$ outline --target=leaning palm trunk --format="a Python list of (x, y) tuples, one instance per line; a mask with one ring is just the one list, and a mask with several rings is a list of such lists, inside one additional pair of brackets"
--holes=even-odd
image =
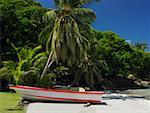
[(41, 78), (42, 78), (47, 71), (48, 66), (52, 64), (53, 62), (53, 60), (51, 60), (52, 54), (52, 52), (50, 52), (47, 62), (42, 73)]

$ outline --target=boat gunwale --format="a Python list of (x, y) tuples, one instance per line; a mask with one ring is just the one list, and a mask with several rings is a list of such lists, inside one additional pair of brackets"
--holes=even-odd
[(96, 91), (98, 92), (94, 91), (88, 91), (82, 92), (67, 90), (62, 90), (58, 89), (60, 90), (56, 89), (49, 89), (36, 87), (26, 86), (16, 85), (18, 86), (10, 86), (11, 89), (23, 89), (34, 90), (45, 91), (49, 91), (50, 93), (50, 91), (54, 92), (58, 92), (69, 93), (82, 94), (105, 94), (105, 93), (101, 91)]

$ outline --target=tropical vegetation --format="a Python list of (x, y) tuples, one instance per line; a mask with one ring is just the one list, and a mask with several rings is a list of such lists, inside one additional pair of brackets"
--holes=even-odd
[(150, 80), (150, 52), (145, 51), (148, 47), (146, 43), (139, 43), (131, 44), (127, 42), (117, 34), (112, 31), (99, 31), (91, 27), (92, 22), (96, 19), (96, 15), (94, 11), (85, 7), (85, 3), (86, 4), (91, 2), (95, 0), (54, 0), (56, 5), (56, 9), (47, 9), (43, 7), (39, 3), (32, 0), (0, 0), (0, 6), (1, 10), (0, 14), (2, 18), (0, 21), (2, 26), (2, 29), (0, 35), (1, 48), (0, 49), (0, 57), (2, 62), (0, 64), (0, 78), (6, 79), (11, 83), (17, 84), (37, 86), (44, 87), (48, 87), (57, 84), (61, 85), (78, 86), (89, 87), (98, 89), (111, 87), (112, 88), (122, 88), (133, 87), (135, 82), (133, 81), (142, 80)]

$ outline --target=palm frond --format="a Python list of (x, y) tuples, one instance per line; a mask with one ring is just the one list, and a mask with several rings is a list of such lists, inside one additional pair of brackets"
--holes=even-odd
[[(38, 51), (42, 49), (42, 46), (41, 45), (36, 46), (34, 49), (29, 49), (27, 50), (28, 54), (27, 57), (24, 59), (31, 60), (31, 63), (33, 61), (34, 58), (33, 57), (36, 55)], [(31, 59), (32, 59), (32, 60)]]
[(46, 22), (54, 21), (56, 19), (57, 15), (55, 11), (56, 10), (51, 10), (47, 12), (46, 12), (43, 17), (43, 21)]
[(43, 48), (41, 47), (43, 46), (39, 45), (37, 46), (33, 49), (32, 50), (32, 54), (36, 52), (41, 49)]
[[(47, 42), (47, 46), (48, 54), (50, 51), (53, 52), (52, 59), (56, 61), (61, 60), (64, 62), (68, 61), (68, 64), (70, 64), (69, 62), (75, 63), (78, 59), (82, 59), (80, 57), (78, 58), (76, 57), (81, 55), (78, 55), (84, 53), (85, 49), (86, 49), (84, 45), (88, 44), (84, 42), (88, 42), (80, 33), (80, 31), (76, 22), (71, 16), (67, 15), (61, 18), (57, 18), (59, 19), (55, 21), (55, 24), (50, 36)], [(69, 59), (73, 59), (71, 61), (67, 60)], [(81, 52), (78, 52), (79, 51)], [(68, 58), (69, 57), (71, 58)]]
[(36, 75), (38, 73), (37, 70), (31, 70), (24, 72), (24, 76), (31, 75), (32, 74)]
[(11, 72), (5, 67), (4, 67), (0, 69), (0, 79), (4, 78), (5, 79), (10, 80), (12, 77), (13, 76)]
[(3, 67), (7, 68), (8, 72), (10, 70), (15, 70), (16, 68), (16, 63), (12, 61), (2, 61)]
[(16, 70), (21, 71), (22, 70), (23, 64), (27, 62), (27, 60), (23, 60), (25, 59), (22, 60), (18, 62), (18, 67), (17, 65)]
[(75, 18), (80, 18), (80, 21), (87, 23), (89, 23), (93, 22), (96, 18), (96, 14), (93, 10), (85, 8), (74, 8), (72, 12), (71, 11), (71, 15)]
[(38, 54), (32, 58), (31, 62), (33, 62), (37, 60), (42, 57), (46, 57), (47, 56), (46, 52), (42, 52)]
[[(65, 7), (69, 8), (73, 7), (75, 2), (75, 0), (55, 0), (55, 2), (56, 6), (62, 9), (67, 8)], [(79, 0), (77, 0), (77, 1), (78, 1)]]
[(43, 44), (45, 44), (50, 35), (51, 32), (54, 26), (54, 21), (53, 23), (52, 21), (47, 24), (49, 25), (45, 25), (47, 26), (40, 32), (38, 40)]
[(43, 44), (45, 44), (49, 37), (52, 30), (54, 26), (55, 20), (57, 16), (55, 12), (55, 10), (51, 10), (49, 11), (43, 16), (43, 20), (46, 25), (46, 26), (39, 35), (39, 41)]
[(24, 59), (28, 57), (28, 51), (31, 50), (31, 49), (23, 47), (20, 51), (17, 51), (17, 55), (19, 59), (20, 62), (23, 58)]
[[(82, 6), (93, 1), (95, 1), (93, 0), (55, 0), (56, 7), (57, 6), (61, 8), (67, 6), (69, 6), (73, 8), (77, 8)], [(99, 0), (95, 0), (96, 1), (101, 1)]]
[(43, 67), (40, 65), (44, 65), (47, 59), (48, 58), (43, 56), (41, 57), (34, 62), (33, 65), (35, 67)]
[(97, 64), (100, 69), (107, 71), (109, 71), (109, 67), (106, 62), (105, 60), (97, 60)]

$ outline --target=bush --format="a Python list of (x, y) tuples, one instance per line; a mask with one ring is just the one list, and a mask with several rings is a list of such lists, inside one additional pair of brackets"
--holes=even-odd
[(47, 88), (51, 88), (53, 85), (54, 87), (56, 75), (52, 73), (48, 73), (50, 74), (47, 74), (40, 79), (38, 81), (36, 85), (37, 86)]

